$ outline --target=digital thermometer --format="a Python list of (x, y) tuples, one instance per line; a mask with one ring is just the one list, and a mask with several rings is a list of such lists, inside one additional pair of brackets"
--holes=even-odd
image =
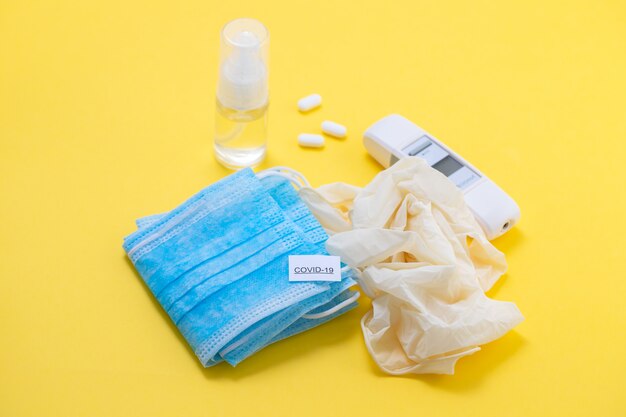
[(488, 239), (492, 240), (509, 230), (520, 219), (520, 209), (513, 199), (509, 196), (491, 180), (449, 148), (434, 137), (407, 119), (399, 115), (392, 114), (380, 120), (368, 128), (364, 135), (364, 144), (369, 153), (382, 165), (386, 168), (392, 165), (401, 158), (408, 156), (417, 156), (423, 158), (431, 166), (446, 176), (462, 190), (467, 204), (485, 233)]

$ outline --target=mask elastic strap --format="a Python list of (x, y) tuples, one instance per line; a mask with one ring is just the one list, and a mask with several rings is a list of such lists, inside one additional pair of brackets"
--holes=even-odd
[(302, 174), (297, 171), (290, 168), (281, 166), (278, 166), (267, 169), (256, 174), (258, 178), (262, 179), (269, 176), (279, 176), (287, 179), (298, 189), (305, 187), (311, 187), (311, 186), (307, 179)]
[(360, 297), (360, 292), (356, 292), (351, 297), (338, 304), (327, 310), (319, 313), (310, 314), (306, 314), (302, 316), (302, 318), (309, 319), (318, 319), (326, 317), (336, 312), (349, 305), (355, 301)]

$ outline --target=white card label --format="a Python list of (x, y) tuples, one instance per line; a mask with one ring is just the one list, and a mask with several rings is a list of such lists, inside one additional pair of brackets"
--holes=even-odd
[(337, 282), (341, 281), (341, 271), (340, 256), (310, 255), (289, 255), (289, 281), (295, 282), (318, 281), (326, 281)]

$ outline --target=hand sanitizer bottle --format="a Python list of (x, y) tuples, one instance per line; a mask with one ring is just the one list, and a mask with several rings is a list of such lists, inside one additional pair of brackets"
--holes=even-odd
[(227, 168), (236, 169), (258, 165), (265, 158), (267, 143), (267, 115), (269, 103), (268, 70), (269, 32), (261, 22), (246, 17), (228, 22), (221, 31), (221, 51), (216, 99), (216, 115), (214, 149), (217, 160)]

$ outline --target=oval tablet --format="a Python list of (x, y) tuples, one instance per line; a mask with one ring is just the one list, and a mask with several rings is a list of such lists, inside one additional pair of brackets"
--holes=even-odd
[(318, 134), (313, 134), (303, 133), (298, 136), (298, 142), (300, 146), (307, 147), (314, 147), (316, 148), (323, 147), (325, 142), (324, 137)]
[(321, 127), (322, 131), (327, 134), (338, 138), (342, 138), (346, 136), (347, 132), (347, 128), (344, 126), (335, 122), (330, 121), (326, 121), (322, 122)]
[(320, 106), (322, 102), (322, 97), (318, 94), (312, 94), (300, 99), (298, 102), (298, 109), (302, 112), (307, 112), (311, 110)]

